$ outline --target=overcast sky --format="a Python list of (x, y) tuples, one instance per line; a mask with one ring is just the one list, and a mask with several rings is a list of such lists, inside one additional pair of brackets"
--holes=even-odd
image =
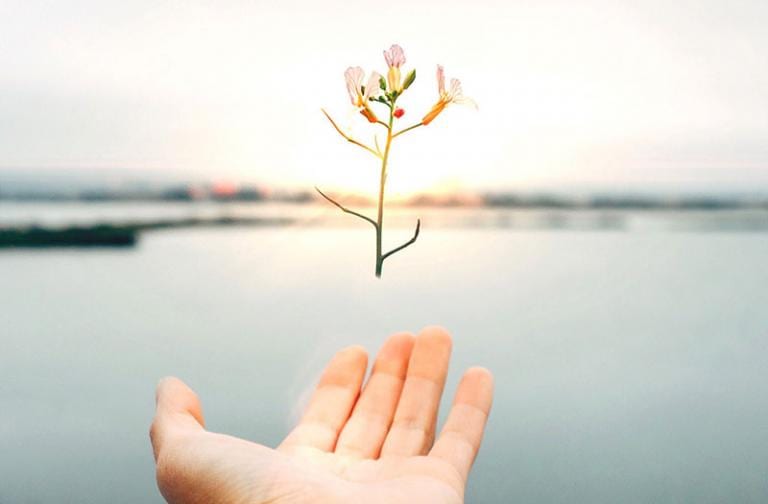
[(768, 187), (768, 4), (765, 0), (699, 1), (399, 1), (163, 1), (5, 0), (0, 3), (0, 168), (109, 169), (184, 173), (213, 180), (245, 180), (286, 185), (314, 185), (361, 190), (376, 185), (376, 159), (340, 140), (318, 110), (325, 106), (345, 128), (369, 142), (374, 132), (349, 108), (342, 75), (350, 64), (385, 72), (382, 50), (397, 42), (405, 48), (407, 68), (417, 68), (417, 81), (401, 100), (407, 114), (399, 121), (404, 127), (418, 121), (436, 98), (435, 64), (444, 64), (448, 77), (458, 77), (480, 109), (450, 107), (430, 125), (399, 138), (393, 149), (391, 180), (394, 191), (458, 187), (560, 188), (569, 186), (634, 187)]

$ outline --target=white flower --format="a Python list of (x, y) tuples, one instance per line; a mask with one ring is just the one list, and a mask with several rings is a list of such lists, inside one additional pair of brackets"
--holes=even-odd
[(422, 120), (422, 125), (427, 125), (436, 117), (441, 113), (446, 106), (452, 103), (469, 105), (477, 108), (476, 103), (471, 99), (463, 95), (461, 83), (458, 79), (453, 78), (450, 82), (450, 87), (446, 90), (445, 83), (444, 69), (441, 65), (437, 65), (437, 75), (438, 91), (439, 97), (437, 102), (430, 111)]
[(364, 88), (363, 83), (365, 76), (365, 71), (360, 67), (349, 67), (344, 73), (347, 90), (349, 94), (352, 105), (358, 108), (363, 115), (371, 122), (377, 122), (378, 120), (369, 106), (369, 98), (375, 98), (380, 92), (379, 82), (382, 76), (376, 72), (372, 72)]

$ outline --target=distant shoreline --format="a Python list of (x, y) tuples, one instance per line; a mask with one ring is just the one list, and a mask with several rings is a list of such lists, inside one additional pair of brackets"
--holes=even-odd
[(86, 226), (48, 227), (38, 226), (30, 226), (7, 228), (0, 228), (0, 248), (58, 248), (63, 247), (86, 248), (115, 248), (132, 247), (136, 245), (142, 232), (163, 229), (240, 226), (283, 226), (292, 224), (293, 219), (276, 218), (218, 217), (220, 218), (189, 218), (169, 220), (159, 220), (146, 223), (112, 224), (101, 224)]
[[(595, 207), (573, 206), (527, 207), (495, 206), (398, 208), (391, 211), (389, 221), (393, 229), (411, 226), (413, 214), (419, 214), (426, 228), (432, 229), (522, 231), (624, 232), (641, 231), (700, 232), (768, 232), (768, 208), (728, 208), (721, 206), (699, 208), (690, 205), (680, 208), (666, 207)], [(263, 207), (237, 208), (223, 204), (207, 216), (183, 214), (176, 216), (161, 216), (162, 210), (155, 207), (153, 215), (123, 215), (119, 212), (108, 217), (95, 212), (95, 218), (50, 219), (40, 216), (0, 225), (0, 249), (31, 248), (133, 248), (146, 232), (177, 229), (252, 227), (259, 228), (294, 228), (323, 227), (341, 229), (358, 229), (359, 223), (334, 210), (316, 206), (311, 213), (286, 211), (286, 207), (278, 207), (283, 216), (277, 216), (266, 204), (255, 216), (252, 211)], [(45, 210), (60, 217), (65, 213), (55, 205)], [(87, 208), (92, 205), (75, 202), (76, 207)], [(307, 208), (303, 205), (294, 205), (294, 209)]]
[[(387, 206), (420, 208), (427, 207), (542, 209), (576, 210), (583, 209), (606, 210), (683, 210), (706, 211), (729, 210), (768, 210), (768, 196), (694, 195), (669, 196), (665, 195), (600, 194), (579, 196), (550, 193), (526, 193), (501, 192), (493, 193), (420, 194), (404, 199), (392, 199)], [(220, 203), (224, 205), (231, 203), (281, 203), (302, 205), (325, 204), (315, 193), (307, 191), (287, 193), (272, 193), (254, 188), (246, 188), (218, 194), (214, 189), (184, 188), (162, 190), (128, 191), (40, 192), (3, 192), (0, 187), (0, 203), (163, 203)], [(374, 207), (375, 201), (360, 196), (330, 193), (347, 204), (365, 207)]]

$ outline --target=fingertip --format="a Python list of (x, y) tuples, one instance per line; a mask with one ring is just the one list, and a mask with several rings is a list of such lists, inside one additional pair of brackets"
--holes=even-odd
[(190, 388), (182, 380), (177, 377), (169, 375), (161, 378), (158, 382), (157, 387), (158, 389), (162, 388), (179, 387), (183, 387)]
[(352, 345), (337, 352), (326, 367), (321, 378), (318, 386), (331, 385), (339, 385), (346, 386), (350, 384), (361, 382), (367, 368), (368, 354), (364, 347), (357, 345)]
[(177, 398), (181, 395), (186, 396), (193, 396), (197, 399), (196, 393), (184, 382), (180, 379), (174, 376), (167, 376), (160, 379), (156, 387), (156, 399), (159, 405), (160, 402), (172, 399)]
[(165, 412), (170, 413), (185, 413), (190, 415), (202, 426), (204, 426), (204, 421), (201, 404), (198, 395), (187, 384), (177, 377), (171, 376), (167, 376), (158, 381), (156, 392), (156, 403), (158, 414)]
[(166, 391), (175, 386), (178, 386), (178, 383), (182, 383), (181, 380), (174, 376), (165, 376), (160, 379), (157, 383), (156, 388), (156, 398), (159, 399)]
[(452, 338), (449, 332), (441, 326), (431, 325), (423, 328), (416, 339), (421, 341), (437, 348), (441, 348), (450, 352), (452, 347)]
[(415, 338), (413, 334), (407, 332), (395, 333), (387, 339), (380, 349), (376, 357), (372, 373), (383, 372), (398, 377), (403, 377), (407, 371), (409, 361), (414, 345)]
[(414, 334), (410, 332), (406, 331), (402, 331), (393, 334), (388, 337), (385, 344), (396, 344), (400, 345), (405, 344), (411, 344), (415, 338)]
[(486, 368), (482, 367), (471, 367), (465, 371), (458, 386), (454, 402), (456, 404), (466, 404), (477, 408), (487, 414), (490, 412), (493, 400), (494, 381), (492, 373)]
[(444, 383), (450, 359), (452, 348), (451, 338), (447, 331), (441, 327), (435, 326), (428, 326), (421, 330), (414, 340), (413, 347), (408, 364), (407, 372), (408, 376), (426, 378), (437, 383), (442, 387)]
[(157, 383), (155, 389), (155, 400), (156, 406), (159, 406), (163, 400), (167, 395), (167, 391), (170, 386), (172, 386), (172, 380), (175, 380), (176, 378), (171, 376), (167, 376), (160, 379)]
[(492, 372), (487, 368), (480, 366), (472, 366), (465, 371), (464, 375), (464, 379), (471, 380), (475, 382), (480, 383), (492, 389), (494, 386), (494, 378)]
[(161, 448), (169, 438), (173, 438), (174, 434), (186, 430), (197, 430), (204, 429), (204, 420), (201, 406), (197, 394), (182, 381), (175, 377), (170, 376), (160, 379), (156, 388), (156, 413), (150, 427), (149, 435), (152, 443), (156, 461)]
[(158, 382), (158, 386), (161, 385), (168, 383), (179, 382), (183, 383), (180, 379), (174, 376), (170, 375), (161, 378)]
[(351, 345), (337, 352), (337, 353), (333, 360), (339, 359), (338, 360), (355, 364), (361, 364), (359, 363), (367, 364), (368, 356), (367, 350), (362, 345)]
[(378, 354), (378, 358), (388, 359), (397, 358), (401, 356), (410, 354), (414, 344), (415, 337), (412, 333), (406, 332), (402, 332), (391, 335), (382, 346)]
[(419, 331), (420, 336), (430, 336), (436, 338), (441, 338), (450, 340), (451, 338), (450, 334), (448, 330), (442, 326), (438, 325), (428, 325), (424, 327)]

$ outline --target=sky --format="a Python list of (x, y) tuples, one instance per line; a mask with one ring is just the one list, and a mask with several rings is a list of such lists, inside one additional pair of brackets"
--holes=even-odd
[(214, 181), (243, 181), (290, 187), (320, 186), (372, 194), (377, 188), (378, 159), (340, 139), (319, 111), (325, 107), (347, 132), (370, 144), (383, 128), (367, 125), (349, 103), (343, 81), (344, 69), (355, 65), (385, 73), (382, 51), (396, 42), (406, 50), (406, 69), (417, 69), (417, 81), (398, 102), (406, 111), (398, 126), (416, 124), (437, 98), (435, 67), (440, 62), (449, 78), (457, 77), (480, 108), (451, 106), (432, 123), (396, 139), (392, 149), (388, 186), (397, 194), (425, 190), (609, 187), (624, 190), (639, 188), (768, 188), (768, 2), (760, 0), (709, 1), (429, 1), (166, 1), (4, 0), (0, 5), (0, 169), (73, 173), (78, 170), (124, 170), (138, 175), (171, 174)]

